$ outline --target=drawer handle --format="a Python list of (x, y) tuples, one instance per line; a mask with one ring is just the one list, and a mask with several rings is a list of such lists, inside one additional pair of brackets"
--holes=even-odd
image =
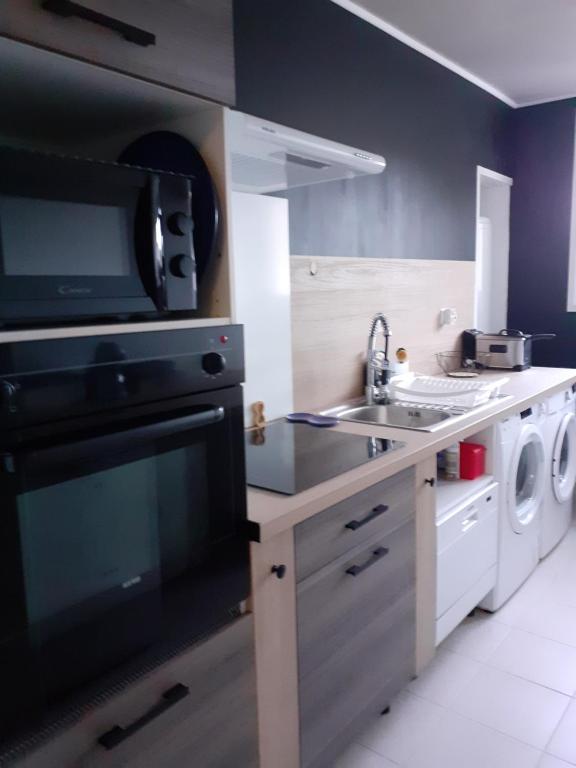
[(46, 11), (65, 18), (76, 16), (81, 19), (92, 22), (98, 25), (119, 33), (127, 41), (143, 47), (156, 44), (156, 36), (149, 32), (109, 16), (85, 7), (71, 0), (44, 0), (42, 6)]
[(347, 569), (346, 573), (352, 576), (357, 576), (375, 564), (388, 554), (389, 549), (385, 547), (380, 547), (375, 550), (370, 558), (362, 565), (354, 565)]
[(382, 504), (380, 504), (375, 507), (372, 510), (365, 518), (359, 521), (357, 520), (352, 520), (345, 525), (345, 528), (354, 531), (362, 527), (370, 522), (382, 514), (389, 510), (389, 506)]
[(163, 693), (160, 701), (147, 712), (128, 726), (124, 728), (117, 725), (98, 738), (97, 742), (108, 750), (113, 749), (135, 733), (140, 730), (178, 702), (189, 695), (189, 688), (181, 683), (178, 683)]
[(479, 522), (478, 518), (478, 514), (477, 512), (462, 522), (462, 532), (466, 532), (475, 526)]

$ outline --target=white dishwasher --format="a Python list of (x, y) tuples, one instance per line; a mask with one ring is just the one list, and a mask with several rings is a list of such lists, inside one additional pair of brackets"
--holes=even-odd
[(440, 643), (478, 604), (494, 586), (496, 580), (498, 533), (498, 483), (487, 480), (479, 490), (476, 485), (471, 487), (471, 493), (460, 498), (456, 503), (450, 504), (451, 494), (439, 494), (436, 518), (437, 540), (437, 585), (436, 644)]

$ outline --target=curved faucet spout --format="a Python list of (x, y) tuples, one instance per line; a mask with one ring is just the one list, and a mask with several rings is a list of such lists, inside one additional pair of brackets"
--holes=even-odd
[(385, 359), (388, 360), (388, 350), (389, 338), (391, 334), (388, 321), (386, 317), (383, 313), (379, 312), (373, 317), (371, 324), (369, 336), (369, 348), (375, 349), (375, 343), (378, 326), (379, 324), (381, 326), (382, 332), (385, 338)]
[[(390, 371), (388, 354), (389, 346), (390, 328), (386, 316), (382, 313), (377, 313), (372, 320), (368, 340), (365, 395), (368, 403), (381, 402), (387, 398), (389, 394), (388, 386)], [(385, 339), (384, 351), (376, 351), (376, 339), (379, 326)]]

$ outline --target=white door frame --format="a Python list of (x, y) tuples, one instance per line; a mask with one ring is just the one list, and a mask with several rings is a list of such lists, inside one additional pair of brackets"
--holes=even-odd
[[(476, 179), (476, 217), (475, 240), (476, 277), (475, 284), (478, 284), (480, 263), (479, 252), (480, 244), (478, 234), (478, 224), (481, 217), (481, 197), (483, 182), (490, 181), (493, 185), (509, 187), (513, 187), (513, 179), (505, 175), (482, 166), (478, 165)], [(478, 295), (475, 286), (474, 305), (474, 312), (475, 324), (477, 324), (478, 312)], [(506, 283), (505, 289), (507, 295), (508, 277), (508, 260), (505, 265)], [(501, 329), (495, 328), (482, 328), (481, 330), (488, 332), (496, 332)], [(508, 259), (508, 253), (506, 255)]]

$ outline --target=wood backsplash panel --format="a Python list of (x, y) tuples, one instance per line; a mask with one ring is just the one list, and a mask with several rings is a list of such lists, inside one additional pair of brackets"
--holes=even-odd
[[(412, 372), (435, 373), (439, 371), (435, 356), (436, 352), (458, 349), (460, 332), (473, 325), (475, 263), (460, 261), (310, 257), (292, 256), (291, 262), (292, 320), (294, 393), (296, 410), (315, 409), (339, 403), (362, 393), (365, 353), (371, 318), (380, 310), (388, 317), (392, 333), (391, 354), (399, 345), (407, 348)], [(439, 310), (444, 307), (454, 307), (459, 315), (455, 325), (439, 327)]]

